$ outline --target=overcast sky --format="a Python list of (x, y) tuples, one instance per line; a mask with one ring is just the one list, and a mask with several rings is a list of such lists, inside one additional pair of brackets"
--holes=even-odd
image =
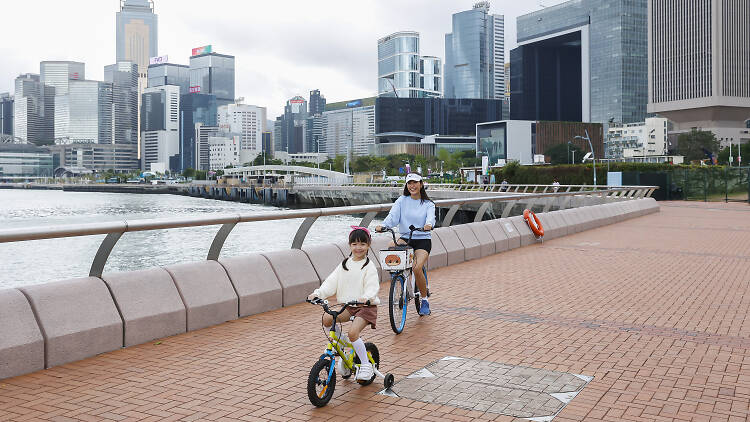
[[(289, 0), (284, 2), (249, 0), (154, 0), (159, 22), (159, 55), (168, 55), (170, 62), (187, 64), (191, 48), (211, 43), (215, 52), (234, 55), (236, 59), (236, 96), (245, 98), (246, 103), (267, 107), (269, 120), (282, 113), (285, 101), (296, 94), (308, 98), (310, 89), (319, 89), (329, 102), (374, 96), (377, 88), (377, 39), (397, 31), (409, 30), (421, 33), (421, 54), (444, 58), (444, 34), (451, 31), (451, 14), (470, 9), (474, 2), (461, 0), (329, 0), (317, 1)], [(102, 80), (104, 66), (115, 62), (115, 15), (119, 8), (119, 0), (32, 0), (16, 1), (0, 0), (0, 14), (3, 18), (3, 43), (0, 47), (0, 92), (13, 92), (13, 81), (20, 73), (38, 73), (40, 60), (70, 60), (86, 62), (86, 79)], [(516, 17), (535, 10), (564, 2), (560, 0), (525, 1), (493, 0), (490, 13), (504, 14), (506, 25), (506, 62), (510, 49), (516, 46)]]

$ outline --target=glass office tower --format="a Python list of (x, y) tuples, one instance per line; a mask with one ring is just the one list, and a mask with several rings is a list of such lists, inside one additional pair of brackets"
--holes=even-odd
[(104, 76), (105, 82), (113, 83), (114, 121), (114, 140), (116, 144), (125, 145), (123, 144), (137, 145), (138, 139), (138, 65), (132, 62), (119, 62), (115, 64), (104, 67)]
[(211, 94), (192, 93), (180, 96), (180, 156), (179, 171), (183, 171), (188, 168), (197, 168), (198, 165), (195, 154), (196, 132), (196, 125), (213, 126), (217, 126), (217, 100), (215, 95)]
[(452, 18), (452, 33), (446, 34), (445, 39), (446, 60), (445, 65), (445, 98), (469, 98), (502, 99), (504, 94), (504, 15), (493, 15), (489, 13), (489, 2), (479, 2), (470, 10), (454, 14)]
[(401, 31), (378, 40), (378, 96), (408, 98), (438, 97), (442, 95), (441, 72), (442, 63), (439, 58), (430, 56), (420, 57), (420, 43), (419, 32)]
[(40, 76), (36, 74), (22, 74), (15, 79), (14, 127), (14, 136), (24, 141), (38, 145), (50, 145), (54, 143), (54, 96), (55, 88), (41, 83)]
[(13, 135), (13, 124), (14, 102), (14, 98), (7, 93), (0, 93), (0, 135)]
[(213, 94), (216, 98), (216, 105), (220, 106), (234, 103), (235, 95), (235, 60), (234, 56), (210, 52), (202, 54), (196, 55), (190, 57), (190, 85), (189, 89), (191, 93)]
[(148, 88), (150, 88), (167, 85), (175, 85), (180, 87), (180, 95), (184, 95), (190, 93), (189, 89), (190, 83), (190, 68), (186, 65), (167, 63), (162, 63), (158, 64), (148, 65)]
[(138, 65), (139, 76), (145, 80), (150, 57), (158, 56), (158, 17), (154, 12), (153, 0), (121, 0), (121, 10), (116, 15), (116, 61), (129, 61)]
[(645, 121), (648, 90), (647, 0), (577, 0), (546, 8), (517, 18), (517, 48), (511, 51), (511, 118), (526, 120), (570, 120), (605, 123), (611, 121), (625, 123)]

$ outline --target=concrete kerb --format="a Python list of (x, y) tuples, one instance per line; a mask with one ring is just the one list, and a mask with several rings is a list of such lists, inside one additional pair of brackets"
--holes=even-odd
[(546, 213), (541, 213), (537, 214), (538, 217), (542, 225), (544, 232), (544, 239), (547, 240), (553, 239), (561, 236), (561, 225), (556, 216), (551, 211)]
[(502, 218), (495, 220), (497, 223), (505, 233), (508, 240), (508, 249), (513, 249), (521, 247), (521, 235), (515, 227), (513, 223), (507, 218)]
[(445, 249), (447, 254), (447, 264), (448, 266), (457, 264), (465, 261), (466, 259), (463, 245), (456, 235), (456, 233), (449, 227), (441, 227), (433, 231), (432, 236), (433, 239), (437, 237)]
[(536, 238), (535, 236), (522, 216), (516, 216), (508, 218), (508, 219), (514, 226), (520, 235), (520, 241), (521, 246), (525, 246), (533, 244), (537, 242)]
[(509, 249), (508, 240), (507, 234), (501, 227), (497, 220), (490, 220), (477, 223), (485, 229), (491, 236), (493, 238), (494, 244), (495, 253), (503, 252)]
[(495, 241), (491, 234), (490, 234), (487, 226), (482, 224), (479, 222), (466, 224), (472, 230), (478, 241), (480, 245), (480, 249), (481, 257), (484, 257), (492, 255), (496, 253)]
[(325, 280), (342, 261), (345, 257), (339, 248), (333, 244), (322, 244), (311, 246), (303, 247), (302, 251), (306, 253), (316, 272), (321, 283)]
[(172, 277), (183, 301), (186, 309), (186, 330), (191, 331), (207, 327), (238, 318), (238, 296), (224, 268), (216, 261), (207, 260), (202, 262), (180, 264), (164, 267)]
[(313, 266), (308, 257), (302, 250), (294, 249), (289, 250), (266, 252), (262, 254), (268, 259), (282, 287), (282, 300), (285, 307), (304, 302), (308, 295), (315, 289), (320, 286), (320, 282)]
[(472, 228), (467, 224), (462, 224), (449, 227), (449, 229), (453, 230), (459, 240), (464, 248), (464, 256), (466, 261), (471, 260), (478, 259), (482, 257), (481, 245)]
[(123, 320), (124, 325), (123, 343), (125, 347), (144, 343), (156, 339), (175, 335), (186, 331), (186, 309), (178, 291), (169, 273), (161, 267), (137, 271), (105, 274), (101, 277), (108, 287)]
[(23, 287), (19, 288), (27, 298), (35, 315), (45, 341), (45, 367), (51, 367), (79, 360), (99, 354), (119, 349), (123, 346), (123, 322), (107, 287), (100, 278), (86, 277)]
[(0, 293), (0, 338), (0, 380), (44, 369), (45, 365), (45, 346), (43, 337), (34, 314), (30, 305), (23, 293), (16, 289), (2, 289)]
[(282, 287), (269, 261), (263, 256), (259, 254), (254, 254), (220, 259), (219, 263), (224, 267), (237, 294), (239, 302), (239, 317), (243, 317), (281, 308), (283, 304), (282, 299)]

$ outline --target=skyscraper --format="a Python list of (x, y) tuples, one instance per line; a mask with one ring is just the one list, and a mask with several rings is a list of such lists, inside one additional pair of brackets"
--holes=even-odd
[(179, 134), (180, 87), (173, 85), (163, 85), (161, 86), (147, 88), (142, 95), (141, 120), (141, 127), (142, 131), (141, 138), (143, 143), (141, 160), (143, 170), (158, 171), (163, 173), (167, 170), (177, 170), (177, 160), (180, 151)]
[[(158, 56), (158, 17), (154, 12), (154, 4), (152, 0), (120, 0), (121, 9), (116, 15), (116, 62), (123, 62), (128, 61), (136, 64), (138, 68), (138, 92), (136, 96), (139, 103), (138, 108), (140, 109), (141, 94), (147, 86), (147, 70), (150, 58)], [(140, 135), (140, 120), (135, 134)], [(135, 142), (140, 149), (140, 138)], [(141, 115), (137, 114), (139, 121)]]
[(0, 93), (0, 135), (14, 135), (13, 128), (14, 100), (12, 96), (7, 93)]
[(750, 46), (748, 42), (750, 31), (750, 4), (744, 1), (697, 0), (678, 2), (659, 0), (648, 0), (648, 112), (657, 114), (673, 121), (677, 132), (689, 131), (692, 127), (712, 131), (723, 146), (740, 141), (740, 131), (750, 123)]
[(326, 102), (326, 98), (320, 94), (320, 90), (315, 90), (310, 91), (309, 112), (310, 115), (313, 116), (321, 114), (325, 111)]
[[(105, 82), (88, 80), (71, 80), (69, 86), (69, 105), (68, 114), (69, 120), (65, 143), (86, 143), (115, 144), (113, 125), (114, 121), (113, 102), (113, 84)], [(133, 150), (137, 153), (137, 149)]]
[(305, 138), (305, 122), (308, 116), (307, 107), (307, 102), (302, 96), (296, 96), (287, 101), (284, 110), (284, 115), (276, 119), (279, 125), (280, 139), (275, 142), (276, 146), (275, 151), (279, 152), (283, 151), (292, 154), (304, 152)]
[(126, 61), (117, 63), (112, 65), (105, 66), (104, 71), (104, 77), (105, 81), (113, 84), (114, 120), (114, 140), (116, 144), (122, 144), (135, 145), (138, 141), (138, 68), (135, 63)]
[(212, 94), (192, 93), (180, 96), (180, 162), (179, 171), (183, 171), (188, 168), (192, 168), (196, 169), (198, 164), (196, 153), (196, 128), (198, 125), (209, 126), (217, 126), (217, 105), (216, 96)]
[(504, 95), (504, 16), (489, 14), (490, 4), (487, 0), (475, 4), (473, 9), (453, 14), (452, 19), (452, 33), (445, 35), (445, 98), (467, 98), (502, 99)]
[(54, 133), (52, 137), (66, 143), (69, 135), (68, 131), (68, 127), (70, 123), (69, 96), (69, 90), (70, 80), (85, 80), (85, 64), (80, 62), (66, 61), (44, 61), (40, 63), (40, 75), (41, 83), (54, 88), (54, 118)]
[(442, 91), (441, 80), (441, 60), (436, 57), (428, 56), (420, 57), (420, 36), (418, 32), (402, 31), (389, 35), (378, 40), (378, 96), (408, 98), (439, 97)]
[(50, 145), (54, 143), (54, 96), (55, 88), (41, 83), (40, 76), (36, 74), (22, 74), (15, 79), (14, 112), (14, 136), (24, 141), (38, 145)]
[(184, 95), (189, 93), (190, 81), (190, 66), (170, 63), (160, 63), (158, 64), (151, 64), (148, 68), (148, 88), (166, 85), (175, 85), (180, 87), (180, 95)]
[(235, 60), (234, 56), (214, 53), (211, 45), (202, 47), (194, 48), (190, 60), (190, 93), (212, 94), (216, 96), (216, 106), (220, 106), (234, 103), (235, 99)]
[(145, 89), (145, 81), (150, 58), (158, 56), (158, 17), (154, 12), (154, 5), (152, 0), (121, 0), (121, 10), (116, 15), (116, 62), (129, 61), (138, 65), (139, 77), (142, 81), (141, 87)]
[(239, 157), (241, 164), (252, 160), (256, 155), (261, 153), (262, 147), (262, 134), (265, 130), (266, 120), (266, 108), (252, 105), (234, 103), (218, 107), (218, 111), (217, 122), (220, 129), (225, 132), (239, 134), (241, 141), (239, 147), (240, 156)]
[(511, 51), (511, 118), (522, 120), (574, 121), (606, 123), (610, 120), (621, 123), (643, 122), (646, 116), (647, 88), (647, 0), (576, 0), (546, 8), (517, 18), (517, 48)]

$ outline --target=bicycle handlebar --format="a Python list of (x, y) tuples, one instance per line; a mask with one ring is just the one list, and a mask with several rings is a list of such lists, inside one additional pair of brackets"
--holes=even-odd
[(342, 309), (337, 312), (331, 311), (328, 305), (328, 300), (318, 298), (312, 300), (306, 299), (306, 302), (313, 304), (322, 306), (325, 312), (334, 317), (334, 319), (339, 315), (345, 311), (347, 307), (353, 306), (357, 306), (361, 305), (368, 306), (370, 305), (370, 301), (364, 302), (355, 301), (351, 301), (344, 303)]
[[(409, 233), (409, 242), (411, 241), (413, 234), (413, 232), (417, 231), (422, 232), (427, 232), (432, 230), (426, 230), (423, 228), (418, 228), (413, 225), (410, 225), (409, 228), (410, 232)], [(395, 232), (393, 229), (388, 227), (382, 226), (383, 230), (379, 231), (379, 233), (390, 232), (392, 235), (394, 244), (398, 245), (397, 244)], [(376, 232), (378, 232), (377, 229)]]

